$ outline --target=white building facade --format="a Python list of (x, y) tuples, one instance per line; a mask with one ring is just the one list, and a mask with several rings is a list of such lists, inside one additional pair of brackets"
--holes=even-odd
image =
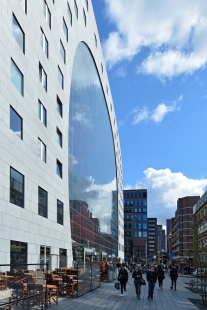
[(0, 193), (0, 264), (37, 263), (46, 261), (50, 258), (51, 267), (72, 266), (75, 252), (72, 245), (76, 243), (76, 249), (84, 248), (82, 260), (98, 257), (124, 257), (123, 196), (122, 187), (122, 164), (120, 144), (114, 107), (91, 1), (83, 0), (46, 0), (0, 0), (0, 13), (1, 17), (0, 30)]

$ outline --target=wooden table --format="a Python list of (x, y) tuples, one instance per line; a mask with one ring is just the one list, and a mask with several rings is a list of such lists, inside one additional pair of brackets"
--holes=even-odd
[[(50, 306), (51, 304), (52, 299), (57, 305), (58, 301), (58, 286), (49, 284), (42, 284), (42, 287), (46, 289), (46, 297), (49, 302)], [(53, 294), (51, 293), (55, 293), (55, 295)], [(55, 291), (55, 292), (53, 291), (54, 289)]]

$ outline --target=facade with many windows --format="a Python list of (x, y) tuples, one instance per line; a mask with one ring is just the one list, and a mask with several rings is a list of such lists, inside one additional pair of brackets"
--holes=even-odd
[[(1, 263), (34, 263), (50, 261), (50, 268), (71, 266), (74, 260), (85, 260), (88, 252), (88, 259), (124, 257), (123, 197), (122, 184), (122, 163), (118, 130), (114, 108), (91, 1), (79, 0), (48, 1), (44, 0), (31, 1), (23, 0), (1, 0), (0, 7), (1, 20), (0, 27), (1, 34), (0, 63), (0, 98), (0, 223), (1, 227), (0, 244)], [(82, 249), (82, 256), (76, 258), (75, 254)], [(52, 256), (60, 259), (51, 261)]]

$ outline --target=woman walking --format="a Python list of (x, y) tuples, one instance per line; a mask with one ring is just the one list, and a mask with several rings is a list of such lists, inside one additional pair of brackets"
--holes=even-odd
[(119, 296), (123, 296), (123, 288), (124, 290), (124, 295), (126, 292), (126, 283), (128, 280), (128, 273), (126, 269), (125, 270), (125, 265), (123, 262), (122, 265), (119, 271), (118, 277), (118, 281), (120, 281), (121, 287), (121, 295)]
[(162, 290), (164, 275), (164, 271), (161, 265), (158, 265), (157, 270), (158, 281), (160, 290)]
[(140, 299), (141, 291), (141, 281), (140, 279), (142, 278), (142, 274), (140, 268), (137, 266), (136, 265), (134, 272), (133, 270), (132, 278), (134, 278), (134, 283), (136, 295), (137, 295), (138, 299)]

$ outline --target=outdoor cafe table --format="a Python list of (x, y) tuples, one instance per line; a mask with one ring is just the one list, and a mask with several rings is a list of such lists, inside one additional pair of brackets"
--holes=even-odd
[[(42, 287), (46, 289), (46, 293), (47, 299), (48, 300), (50, 305), (51, 305), (52, 298), (53, 299), (57, 305), (58, 301), (58, 286), (56, 285), (46, 284), (42, 284)], [(52, 291), (55, 289), (56, 291), (56, 295), (52, 295)], [(55, 297), (56, 300), (54, 300)]]

